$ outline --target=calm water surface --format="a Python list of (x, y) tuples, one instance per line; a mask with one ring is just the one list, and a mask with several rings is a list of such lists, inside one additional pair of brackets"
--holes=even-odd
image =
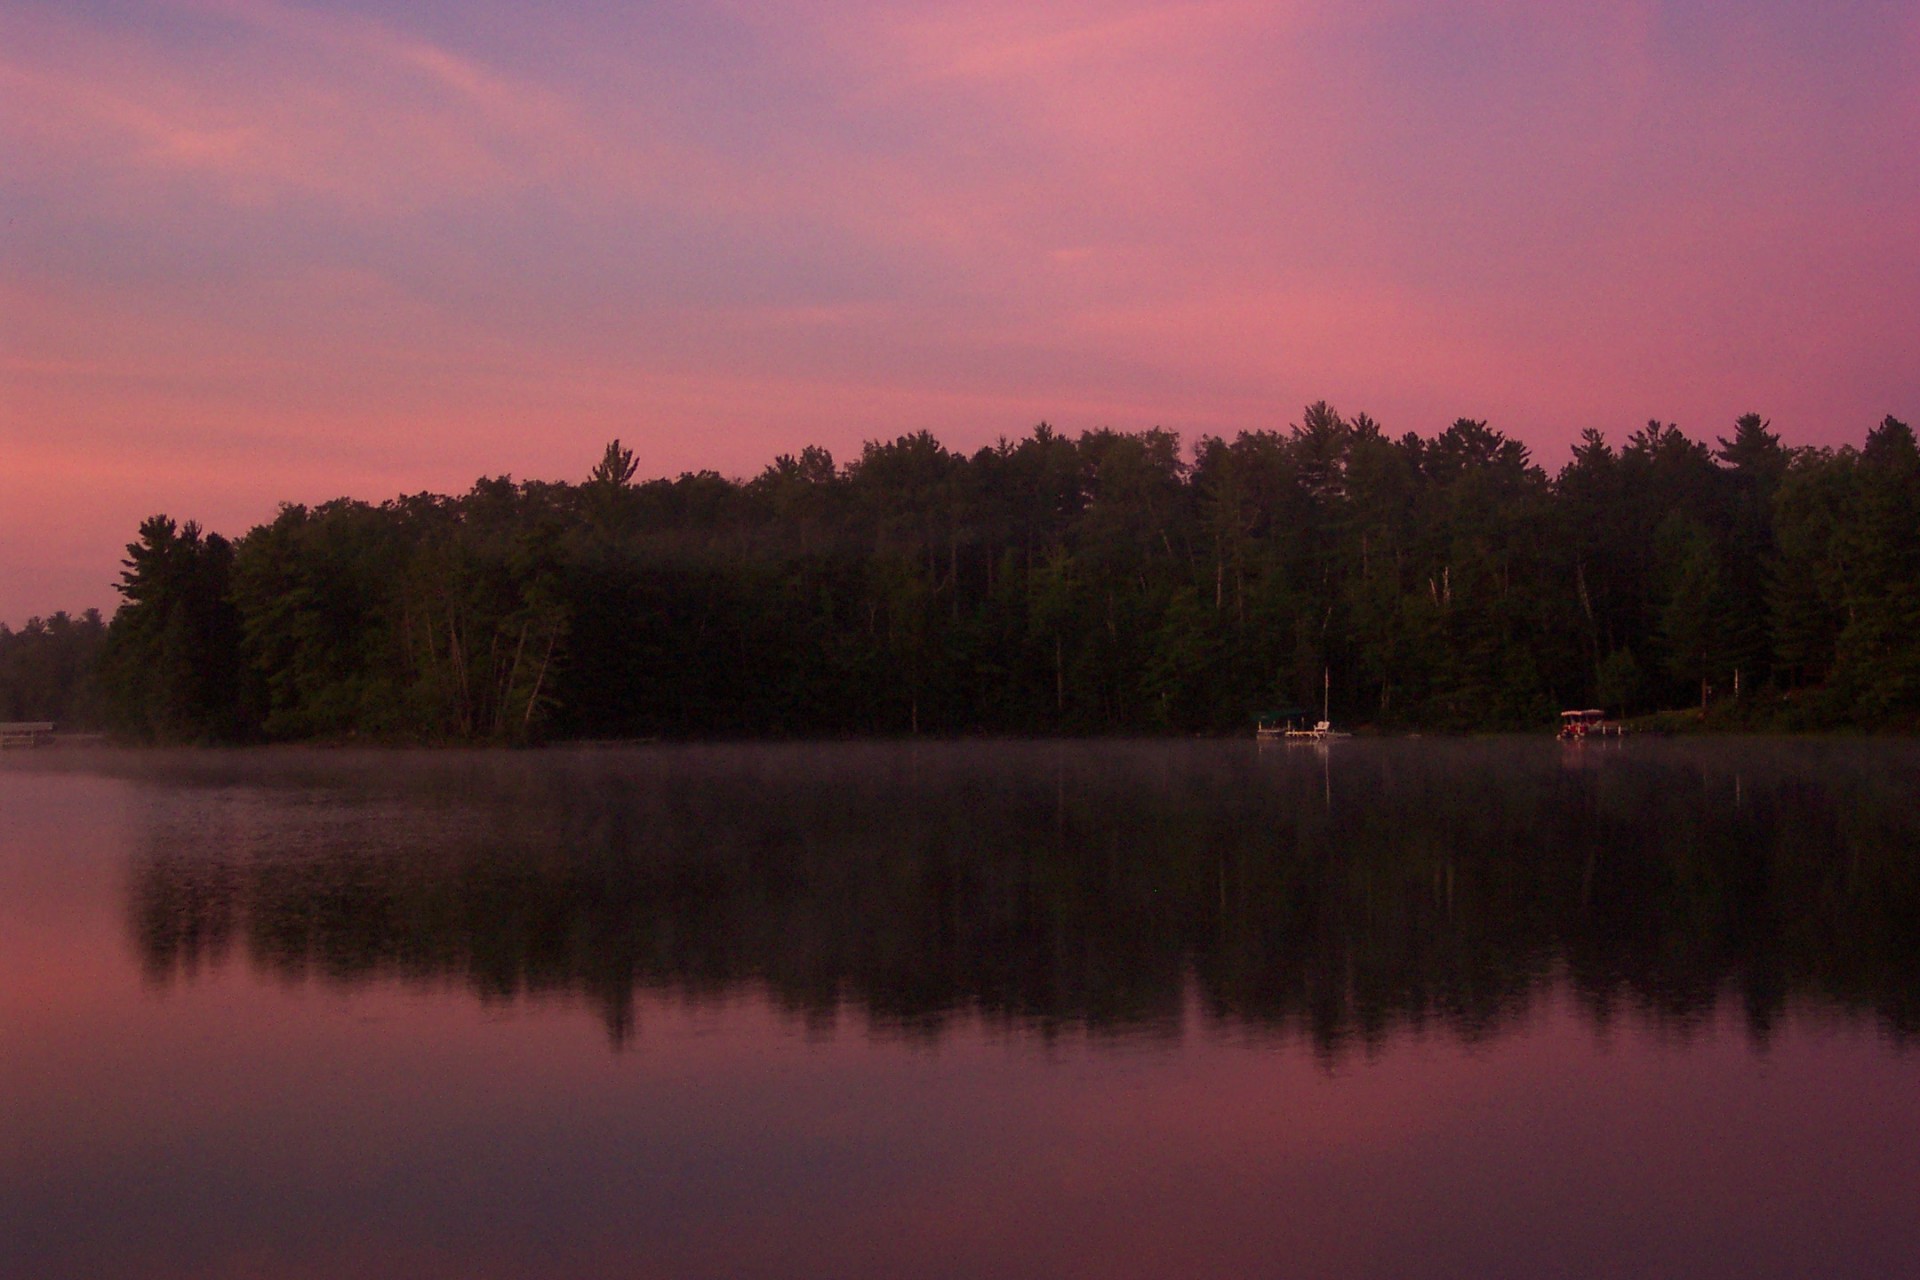
[(1613, 1276), (1914, 1275), (1920, 1223), (1920, 749), (1904, 743), (1708, 742), (1564, 748), (1550, 742), (1421, 740), (1262, 748), (1242, 743), (776, 746), (525, 753), (11, 753), (0, 761), (0, 1272), (10, 1276)]

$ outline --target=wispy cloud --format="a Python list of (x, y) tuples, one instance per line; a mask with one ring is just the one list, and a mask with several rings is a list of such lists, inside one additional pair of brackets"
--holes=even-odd
[[(1610, 3), (1076, 0), (1040, 7), (1006, 0), (540, 7), (479, 0), (457, 7), (239, 0), (90, 8), (16, 0), (0, 14), (0, 160), (8, 220), (0, 234), (0, 445), (52, 479), (65, 456), (124, 474), (90, 519), (106, 568), (157, 474), (217, 519), (332, 489), (457, 484), (482, 471), (564, 474), (613, 433), (639, 444), (649, 468), (751, 470), (770, 453), (929, 426), (970, 445), (1037, 421), (1220, 431), (1282, 423), (1320, 394), (1409, 430), (1485, 414), (1551, 458), (1581, 426), (1623, 429), (1655, 412), (1704, 432), (1757, 407), (1797, 440), (1849, 438), (1884, 411), (1920, 414), (1919, 246), (1910, 232), (1920, 175), (1905, 139), (1920, 118), (1920, 25), (1908, 7)], [(61, 602), (0, 600), (0, 617)]]
[(0, 67), (0, 82), (17, 106), (4, 130), (10, 145), (35, 153), (43, 164), (119, 185), (198, 178), (230, 201), (252, 208), (320, 197), (366, 213), (404, 212), (538, 180), (588, 151), (591, 141), (561, 97), (509, 79), (425, 41), (401, 38), (375, 19), (324, 15), (263, 3), (231, 3), (173, 11), (171, 19), (209, 26), (211, 38), (185, 49), (139, 30), (97, 29), (74, 17), (42, 14), (20, 19)]

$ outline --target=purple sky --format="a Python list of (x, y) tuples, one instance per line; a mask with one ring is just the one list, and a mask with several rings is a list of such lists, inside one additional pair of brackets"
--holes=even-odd
[(865, 440), (925, 428), (969, 450), (1047, 419), (1062, 428), (1167, 426), (1192, 437), (1287, 425), (1312, 398), (1427, 434), (1466, 414), (1526, 441), (1551, 469), (1587, 426), (1619, 438), (1655, 415), (1708, 439), (1757, 410), (1792, 444), (1857, 443), (1884, 413), (1920, 421), (1920, 3), (1191, 3), (488, 4), (89, 3), (0, 0), (0, 620), (112, 603), (117, 560), (140, 517), (159, 510), (237, 535), (285, 501), (465, 488), (479, 474), (579, 478), (613, 435), (637, 447), (643, 476), (707, 467), (739, 475), (812, 442), (847, 458)]

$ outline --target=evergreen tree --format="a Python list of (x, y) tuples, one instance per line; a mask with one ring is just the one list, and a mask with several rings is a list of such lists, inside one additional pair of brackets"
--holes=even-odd
[(1836, 641), (1837, 672), (1865, 714), (1876, 721), (1920, 708), (1920, 562), (1920, 452), (1910, 427), (1889, 415), (1868, 437), (1859, 457), (1854, 517), (1842, 527), (1843, 553), (1849, 569), (1845, 601), (1849, 621)]
[[(1517, 440), (1468, 417), (1433, 436), (1389, 436), (1374, 420), (1314, 402), (1291, 428), (1200, 439), (1189, 458), (1171, 431), (1059, 433), (1043, 423), (1026, 436), (960, 455), (923, 431), (869, 444), (844, 467), (819, 448), (780, 457), (747, 482), (704, 471), (636, 483), (638, 460), (616, 440), (576, 485), (484, 478), (464, 494), (289, 507), (236, 543), (155, 516), (129, 548), (121, 606), (103, 640), (98, 682), (117, 724), (150, 740), (345, 737), (519, 741), (549, 736), (1013, 732), (1239, 731), (1275, 705), (1318, 706), (1327, 680), (1335, 718), (1349, 723), (1470, 728), (1546, 725), (1560, 706), (1683, 707), (1738, 684), (1764, 708), (1786, 689), (1795, 721), (1910, 724), (1920, 702), (1920, 452), (1908, 427), (1889, 417), (1858, 450), (1785, 450), (1765, 419), (1747, 414), (1715, 450), (1656, 420), (1615, 447), (1588, 431), (1552, 480)], [(50, 623), (0, 634), (0, 695), (25, 708), (27, 653), (52, 652)]]
[(230, 597), (233, 546), (218, 534), (204, 534), (195, 522), (180, 525), (160, 514), (141, 523), (137, 542), (129, 544), (119, 589), (125, 599), (111, 623), (102, 656), (103, 683), (113, 719), (123, 729), (139, 737), (162, 742), (188, 742), (230, 739), (252, 728), (243, 710), (240, 616)]

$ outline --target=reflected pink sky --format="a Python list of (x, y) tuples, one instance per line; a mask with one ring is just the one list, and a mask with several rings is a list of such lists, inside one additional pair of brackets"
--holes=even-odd
[(1299, 1039), (1250, 1036), (1189, 1014), (1177, 1037), (1037, 1036), (960, 1018), (935, 1042), (876, 1033), (854, 1012), (821, 1034), (748, 987), (702, 1002), (643, 992), (633, 1039), (616, 1053), (592, 1011), (566, 999), (484, 1004), (460, 986), (289, 982), (260, 974), (238, 949), (224, 965), (160, 985), (144, 980), (125, 935), (125, 878), (148, 798), (121, 781), (47, 775), (0, 777), (23, 820), (0, 836), (0, 1236), (24, 1274), (177, 1276), (946, 1275), (1896, 1275), (1920, 1245), (1911, 1192), (1920, 1176), (1920, 1099), (1911, 1055), (1892, 1051), (1868, 1022), (1795, 1009), (1757, 1052), (1732, 1007), (1683, 1032), (1627, 1014), (1602, 1033), (1562, 997), (1544, 997), (1524, 1022), (1479, 1043), (1405, 1029), (1330, 1066)]
[(0, 13), (0, 159), (6, 208), (0, 278), (0, 618), (111, 603), (120, 545), (156, 509), (237, 535), (285, 501), (465, 488), (479, 473), (575, 479), (615, 434), (636, 446), (645, 476), (705, 467), (741, 475), (812, 442), (849, 457), (863, 440), (924, 428), (967, 450), (1048, 420), (1067, 430), (1162, 425), (1194, 436), (1284, 426), (1313, 398), (1423, 434), (1470, 415), (1522, 439), (1552, 468), (1584, 427), (1621, 437), (1654, 415), (1710, 439), (1747, 410), (1767, 414), (1789, 444), (1857, 443), (1884, 413), (1919, 420), (1920, 6), (1909, 4), (1194, 3), (498, 4), (12, 3)]

